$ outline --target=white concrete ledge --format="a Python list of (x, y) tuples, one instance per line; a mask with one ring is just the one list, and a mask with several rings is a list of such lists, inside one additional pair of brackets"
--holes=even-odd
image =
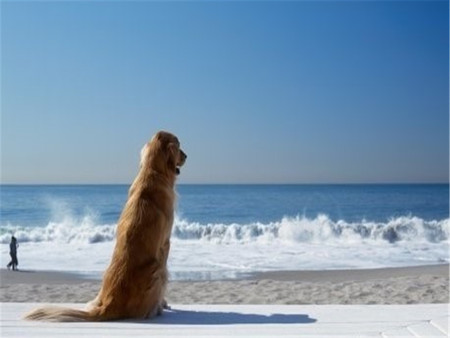
[[(449, 304), (397, 305), (197, 305), (172, 305), (172, 310), (166, 312), (160, 317), (145, 321), (122, 321), (95, 323), (50, 323), (26, 321), (22, 320), (23, 313), (43, 304), (23, 303), (1, 303), (1, 337), (83, 337), (254, 337), (389, 337), (424, 337), (429, 338), (449, 336)], [(82, 308), (84, 304), (56, 304), (63, 306)]]

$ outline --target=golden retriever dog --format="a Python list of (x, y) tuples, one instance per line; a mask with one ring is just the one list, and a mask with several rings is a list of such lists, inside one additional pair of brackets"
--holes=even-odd
[(51, 321), (104, 321), (131, 318), (142, 319), (160, 315), (167, 305), (164, 298), (168, 277), (167, 264), (174, 213), (175, 193), (174, 188), (176, 177), (187, 156), (181, 149), (177, 137), (167, 132), (160, 131), (144, 147), (141, 152), (140, 170), (130, 188), (127, 201), (117, 224), (116, 243), (110, 264), (104, 275), (101, 288), (96, 298), (89, 303), (85, 311), (58, 307), (46, 307), (36, 309), (26, 315), (24, 319)]

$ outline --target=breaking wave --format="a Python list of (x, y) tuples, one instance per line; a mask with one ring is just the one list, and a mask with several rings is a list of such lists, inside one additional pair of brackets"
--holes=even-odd
[(0, 227), (0, 243), (4, 244), (9, 243), (12, 235), (16, 237), (18, 241), (22, 243), (27, 242), (47, 242), (70, 243), (74, 242), (91, 244), (95, 243), (111, 241), (115, 239), (115, 224), (108, 224), (100, 225), (95, 223), (95, 217), (85, 216), (80, 219), (74, 219), (70, 217), (66, 218), (59, 222), (49, 222), (45, 227), (29, 227), (15, 226), (10, 224)]
[[(206, 241), (220, 244), (256, 242), (269, 243), (275, 241), (298, 243), (313, 243), (334, 242), (351, 243), (369, 241), (382, 241), (390, 243), (395, 243), (400, 241), (437, 243), (449, 240), (449, 232), (450, 224), (449, 219), (439, 220), (426, 220), (413, 216), (404, 216), (391, 219), (385, 222), (375, 222), (363, 220), (359, 222), (334, 221), (327, 216), (322, 214), (314, 218), (308, 218), (303, 216), (285, 217), (279, 221), (264, 224), (258, 222), (246, 224), (201, 224), (176, 217), (173, 228), (172, 239), (183, 241)], [(90, 244), (114, 241), (116, 224), (97, 224), (94, 217), (88, 215), (78, 219), (68, 217), (58, 222), (50, 222), (44, 227), (23, 227), (9, 224), (0, 227), (0, 243), (5, 244), (9, 243), (11, 235), (15, 235), (19, 242), (61, 242), (65, 243), (78, 242)]]
[(279, 240), (294, 242), (314, 242), (319, 243), (327, 241), (344, 241), (381, 240), (393, 243), (400, 241), (425, 241), (435, 243), (449, 240), (449, 219), (426, 221), (417, 217), (407, 216), (394, 218), (386, 222), (373, 222), (365, 221), (348, 223), (342, 220), (334, 221), (325, 215), (320, 215), (312, 219), (300, 216), (292, 217), (285, 217), (280, 221), (267, 224), (255, 223), (243, 225), (239, 224), (210, 224), (204, 225), (180, 220), (174, 225), (173, 235), (179, 239), (202, 240), (221, 242), (246, 242), (258, 240), (266, 241)]

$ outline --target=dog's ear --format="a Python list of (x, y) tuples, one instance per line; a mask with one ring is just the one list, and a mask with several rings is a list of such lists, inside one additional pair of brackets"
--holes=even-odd
[(167, 157), (169, 162), (172, 161), (176, 166), (177, 159), (178, 161), (179, 151), (179, 147), (176, 143), (170, 142), (167, 146)]

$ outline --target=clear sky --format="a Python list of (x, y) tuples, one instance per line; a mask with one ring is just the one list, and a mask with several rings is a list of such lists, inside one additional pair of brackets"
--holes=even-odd
[(1, 178), (3, 183), (129, 183), (136, 175), (140, 148), (157, 130), (164, 129), (177, 134), (189, 159), (180, 176), (179, 183), (310, 183), (449, 182), (449, 6), (447, 1), (309, 1), (177, 2), (1, 1)]

